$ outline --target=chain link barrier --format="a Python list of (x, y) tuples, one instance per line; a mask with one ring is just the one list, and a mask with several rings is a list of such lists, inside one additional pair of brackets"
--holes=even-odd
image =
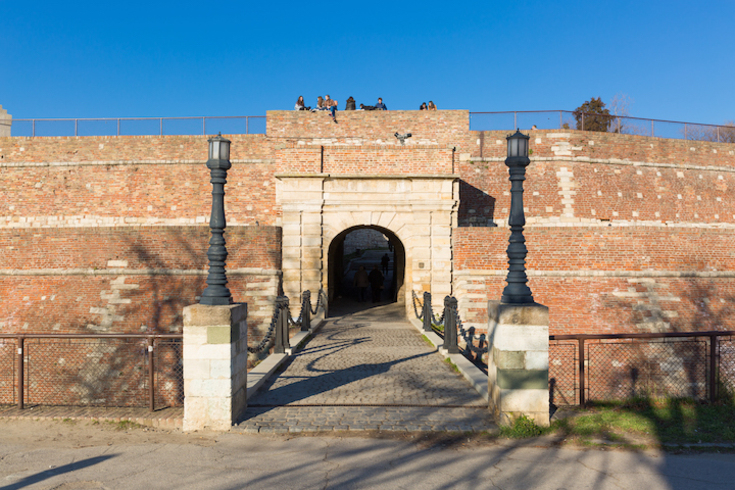
[(310, 316), (307, 312), (316, 315), (319, 310), (323, 305), (324, 291), (320, 288), (315, 308), (311, 309), (310, 291), (305, 291), (302, 296), (301, 307), (298, 318), (294, 319), (292, 315), (287, 297), (285, 295), (286, 301), (282, 304), (276, 302), (269, 327), (265, 335), (256, 347), (247, 346), (248, 352), (253, 354), (260, 353), (272, 347), (272, 342), (275, 338), (274, 333), (278, 324), (281, 315), (286, 315), (288, 325), (300, 328), (305, 331), (304, 326), (308, 330), (311, 325), (304, 325), (305, 319), (309, 318), (308, 323), (310, 323)]
[(270, 325), (265, 335), (258, 345), (255, 347), (248, 346), (247, 348), (249, 353), (259, 353), (271, 347), (270, 343), (273, 338), (273, 334), (278, 321), (278, 318), (281, 310), (276, 304), (271, 320)]
[(481, 356), (487, 353), (487, 347), (482, 347), (485, 343), (485, 335), (483, 334), (477, 337), (479, 341), (479, 345), (475, 347), (474, 342), (475, 337), (474, 332), (474, 327), (470, 327), (469, 329), (465, 330), (458, 308), (455, 306), (456, 321), (459, 332), (465, 342), (467, 349)]

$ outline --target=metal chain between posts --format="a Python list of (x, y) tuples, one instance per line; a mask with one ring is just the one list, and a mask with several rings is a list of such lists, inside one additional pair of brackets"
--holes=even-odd
[[(415, 291), (413, 290), (412, 289), (413, 306), (415, 315), (418, 320), (422, 320), (423, 322), (424, 316), (424, 304), (420, 303)], [(417, 302), (419, 302), (420, 308), (423, 312), (419, 315), (417, 307)]]
[(316, 314), (323, 305), (323, 289), (320, 289), (316, 307), (312, 309), (310, 300), (311, 292), (306, 290), (303, 294), (300, 313), (297, 319), (293, 319), (290, 308), (287, 296), (279, 297), (286, 300), (282, 305), (277, 299), (276, 303), (269, 327), (264, 337), (258, 345), (254, 347), (248, 346), (248, 353), (259, 353), (271, 347), (271, 342), (274, 338), (274, 332), (278, 323), (281, 314), (286, 315), (287, 324), (293, 326), (300, 327), (302, 331), (309, 330), (311, 321), (309, 313)]
[(432, 312), (432, 316), (433, 324), (437, 326), (443, 326), (446, 315), (446, 307), (442, 312), (441, 318), (437, 319), (436, 317), (433, 313), (433, 310)]
[(247, 348), (249, 353), (258, 353), (263, 352), (266, 348), (270, 348), (270, 341), (272, 340), (274, 331), (277, 324), (278, 319), (280, 312), (280, 308), (276, 304), (269, 328), (264, 337), (259, 344), (255, 347), (248, 346)]
[(323, 302), (324, 290), (320, 289), (318, 293), (318, 297), (316, 305), (314, 309), (311, 309), (311, 303), (309, 300), (309, 307), (312, 315), (316, 315), (320, 307), (322, 306)]
[[(473, 327), (466, 331), (462, 321), (457, 307), (455, 307), (456, 313), (456, 319), (458, 330), (466, 344), (466, 348), (475, 353), (482, 355), (488, 351), (484, 348), (480, 347), (475, 347), (473, 343), (474, 335), (468, 331), (473, 329)], [(481, 345), (485, 342), (484, 335), (480, 335), (478, 339)]]

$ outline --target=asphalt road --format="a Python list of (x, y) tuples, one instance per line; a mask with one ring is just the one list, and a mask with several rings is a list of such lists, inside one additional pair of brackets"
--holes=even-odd
[(393, 434), (391, 438), (323, 436), (254, 435), (232, 432), (222, 434), (155, 431), (139, 428), (123, 430), (108, 424), (25, 421), (0, 421), (0, 490), (31, 489), (73, 490), (78, 489), (370, 489), (542, 489), (547, 490), (604, 489), (735, 489), (735, 455), (714, 453), (673, 455), (655, 451), (583, 450), (566, 447), (544, 447), (544, 441), (515, 442), (505, 441), (477, 444), (461, 435), (421, 441), (421, 435)]

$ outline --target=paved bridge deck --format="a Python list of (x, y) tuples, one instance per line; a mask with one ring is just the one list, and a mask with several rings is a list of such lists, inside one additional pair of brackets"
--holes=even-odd
[(356, 313), (349, 313), (331, 318), (302, 351), (298, 352), (282, 372), (273, 377), (250, 401), (239, 428), (248, 432), (290, 432), (336, 430), (487, 430), (495, 427), (487, 408), (487, 402), (457, 373), (443, 359), (404, 318), (402, 305), (393, 304), (375, 307)]

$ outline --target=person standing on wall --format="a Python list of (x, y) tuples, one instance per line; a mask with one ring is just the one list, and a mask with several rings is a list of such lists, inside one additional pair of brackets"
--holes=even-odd
[(378, 303), (381, 298), (381, 289), (383, 288), (384, 278), (383, 274), (380, 271), (377, 264), (372, 267), (373, 268), (369, 275), (369, 280), (371, 285), (372, 293), (372, 303)]
[(378, 100), (377, 104), (375, 106), (376, 110), (387, 110), (387, 106), (383, 103), (383, 99), (379, 97)]
[(389, 255), (387, 253), (381, 258), (381, 262), (383, 274), (387, 275), (390, 261)]
[(345, 111), (352, 110), (356, 110), (356, 103), (353, 97), (351, 95), (346, 101)]

